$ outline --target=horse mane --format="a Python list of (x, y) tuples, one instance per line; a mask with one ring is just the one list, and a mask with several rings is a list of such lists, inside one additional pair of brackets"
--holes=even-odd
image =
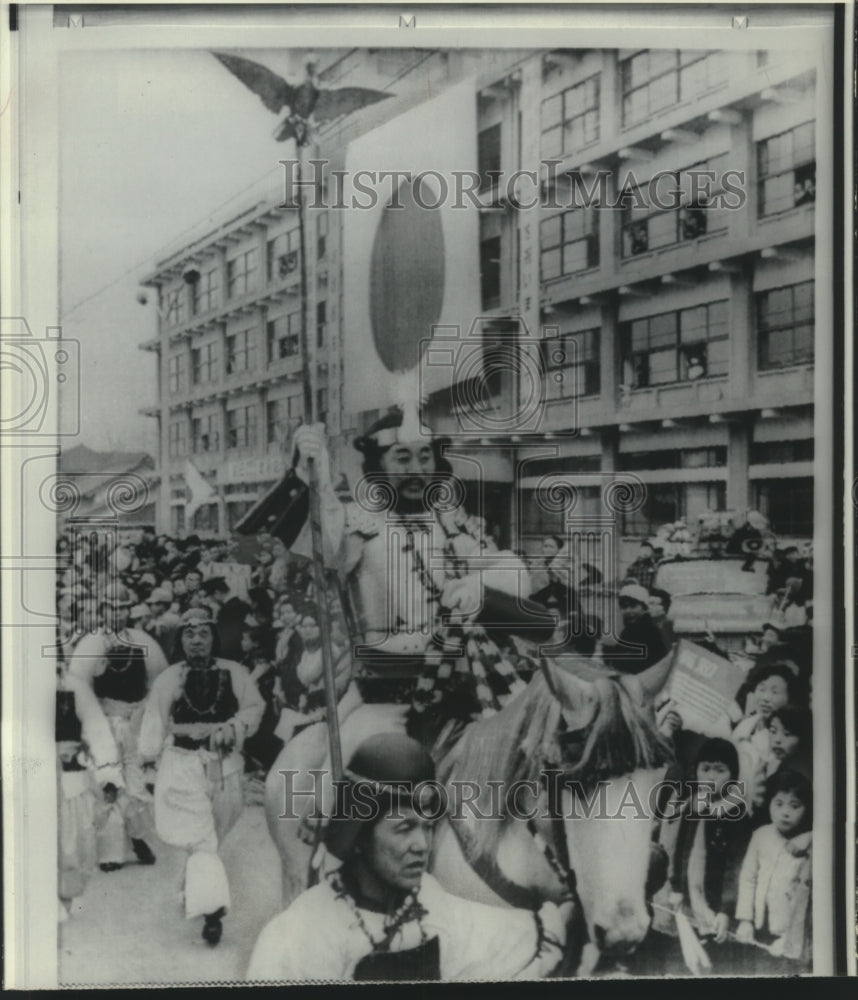
[(548, 750), (552, 743), (559, 723), (561, 706), (553, 696), (541, 675), (536, 675), (524, 691), (508, 703), (501, 712), (467, 726), (458, 740), (443, 756), (438, 766), (438, 778), (443, 782), (456, 778), (476, 782), (481, 789), (492, 779), (511, 783), (518, 780), (532, 780), (537, 777), (543, 756), (539, 751)]
[[(560, 703), (542, 675), (538, 673), (525, 690), (498, 714), (468, 726), (457, 742), (443, 754), (438, 767), (438, 777), (443, 783), (455, 779), (475, 782), (480, 789), (487, 789), (489, 780), (502, 781), (507, 787), (517, 781), (538, 781), (546, 768), (562, 770), (564, 782), (577, 781), (583, 789), (591, 788), (600, 781), (623, 776), (639, 769), (652, 769), (669, 763), (673, 758), (669, 743), (656, 729), (652, 712), (639, 705), (619, 674), (599, 677), (592, 681), (598, 704), (595, 716), (584, 730), (568, 735), (566, 752), (560, 747), (564, 734)], [(474, 841), (466, 852), (491, 850), (497, 844), (504, 823), (483, 821), (473, 824)]]

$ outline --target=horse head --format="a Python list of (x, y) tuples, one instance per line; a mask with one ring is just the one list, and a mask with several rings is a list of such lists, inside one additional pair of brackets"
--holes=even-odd
[(654, 796), (670, 757), (670, 749), (656, 729), (651, 697), (663, 686), (671, 665), (670, 655), (641, 674), (623, 676), (597, 670), (581, 659), (542, 661), (544, 678), (561, 707), (554, 760), (546, 762), (559, 771), (556, 809), (564, 819), (555, 830), (555, 842), (561, 833), (590, 939), (600, 952), (622, 954), (635, 949), (647, 932), (650, 923), (645, 891), (650, 862)]

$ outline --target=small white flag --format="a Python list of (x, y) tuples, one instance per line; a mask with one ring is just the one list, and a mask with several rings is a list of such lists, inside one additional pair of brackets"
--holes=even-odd
[(216, 492), (212, 485), (206, 481), (190, 460), (186, 460), (184, 466), (184, 476), (187, 494), (185, 512), (186, 524), (190, 524), (193, 517), (198, 508), (216, 498)]

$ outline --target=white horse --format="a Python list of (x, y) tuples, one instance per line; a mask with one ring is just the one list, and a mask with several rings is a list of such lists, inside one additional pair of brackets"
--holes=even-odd
[[(671, 755), (668, 747), (656, 729), (651, 697), (662, 687), (670, 668), (670, 656), (640, 674), (626, 677), (595, 668), (587, 661), (572, 657), (541, 661), (542, 671), (498, 715), (470, 724), (453, 746), (435, 745), (438, 778), (447, 786), (451, 810), (436, 831), (430, 870), (450, 890), (463, 897), (502, 906), (537, 906), (544, 900), (558, 901), (575, 889), (590, 946), (586, 969), (575, 960), (571, 968), (590, 972), (601, 953), (626, 954), (640, 943), (650, 926), (644, 891), (650, 862), (652, 820), (649, 805)], [(328, 753), (326, 726), (316, 724), (286, 746), (266, 782), (266, 817), (283, 863), (284, 906), (306, 887), (313, 848), (299, 837), (299, 806), (291, 814), (284, 788), (287, 780), (297, 792), (309, 792), (318, 786), (307, 761), (323, 767)], [(371, 705), (356, 709), (343, 726), (343, 759), (347, 764), (360, 742), (372, 733), (404, 731), (404, 712), (397, 706)], [(530, 823), (521, 814), (522, 810), (536, 814)], [(509, 793), (518, 787), (515, 803)]]

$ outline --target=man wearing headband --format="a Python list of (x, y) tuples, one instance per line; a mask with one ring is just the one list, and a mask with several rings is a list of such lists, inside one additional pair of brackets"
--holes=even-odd
[(159, 676), (153, 686), (143, 716), (139, 744), (141, 757), (150, 766), (159, 761), (154, 790), (156, 830), (164, 842), (188, 850), (184, 889), (186, 918), (205, 917), (202, 938), (214, 947), (222, 936), (222, 919), (231, 905), (225, 868), (217, 852), (223, 840), (243, 811), (241, 750), (246, 737), (257, 730), (265, 705), (247, 669), (234, 661), (219, 659), (217, 628), (207, 608), (195, 608), (184, 613), (178, 638), (176, 662)]
[(247, 973), (248, 981), (271, 983), (327, 981), (413, 981), (469, 979), (534, 979), (552, 974), (561, 960), (571, 903), (544, 903), (538, 912), (490, 906), (458, 898), (445, 890), (427, 871), (435, 823), (442, 821), (447, 793), (435, 780), (433, 760), (417, 741), (400, 734), (380, 734), (365, 740), (355, 753), (339, 791), (337, 808), (326, 831), (325, 847), (342, 865), (299, 896), (286, 911), (268, 923), (257, 941)]
[[(499, 553), (481, 518), (466, 515), (462, 486), (442, 452), (448, 441), (433, 435), (418, 419), (416, 407), (390, 410), (354, 443), (363, 456), (363, 477), (352, 501), (342, 502), (333, 489), (323, 425), (301, 425), (294, 435), (295, 466), (288, 477), (295, 483), (293, 500), (270, 528), (296, 554), (310, 554), (310, 531), (307, 519), (308, 458), (313, 458), (318, 470), (326, 564), (336, 567), (344, 580), (355, 617), (353, 642), (359, 691), (365, 703), (398, 703), (412, 707), (412, 724), (430, 708), (432, 714), (456, 714), (465, 719), (496, 711), (524, 685), (483, 628), (472, 621), (480, 610), (490, 619), (493, 600), (528, 597), (531, 583), (524, 563), (511, 552)], [(482, 566), (483, 557), (497, 556), (492, 566)], [(467, 669), (455, 669), (464, 659)]]
[(139, 629), (127, 626), (132, 604), (130, 592), (120, 585), (107, 591), (99, 606), (101, 625), (97, 631), (83, 636), (75, 647), (69, 662), (69, 675), (81, 679), (91, 687), (108, 722), (121, 759), (122, 780), (115, 790), (114, 812), (100, 833), (98, 847), (100, 865), (105, 872), (120, 869), (131, 857), (127, 841), (140, 864), (153, 864), (156, 859), (147, 842), (152, 830), (151, 799), (140, 763), (137, 742), (145, 700), (152, 683), (168, 665), (162, 649), (153, 636)]

